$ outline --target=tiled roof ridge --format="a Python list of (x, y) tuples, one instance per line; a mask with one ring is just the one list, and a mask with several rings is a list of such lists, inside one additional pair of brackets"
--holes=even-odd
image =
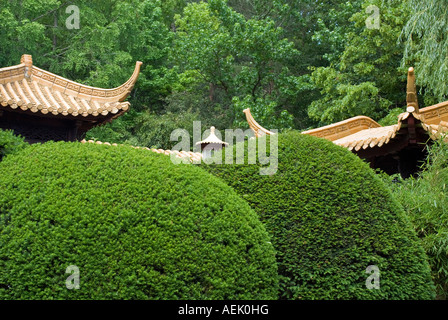
[[(404, 130), (405, 130), (410, 122), (413, 131), (412, 135), (414, 135), (416, 126), (424, 129), (431, 139), (436, 139), (448, 133), (448, 101), (420, 109), (418, 104), (415, 73), (414, 68), (410, 67), (408, 71), (406, 95), (406, 111), (399, 115), (397, 123), (393, 125), (383, 127), (372, 119), (366, 116), (356, 116), (342, 121), (318, 128), (305, 131), (301, 134), (311, 135), (329, 140), (336, 144), (351, 150), (358, 151), (362, 149), (377, 147), (381, 147), (388, 143)], [(250, 113), (249, 108), (243, 111), (245, 112), (249, 125), (257, 135), (258, 130), (266, 130), (255, 121)]]
[[(429, 124), (439, 124), (440, 122), (444, 122), (448, 121), (448, 101), (445, 101), (440, 103), (423, 108), (419, 110), (421, 115), (426, 123)], [(445, 120), (440, 120), (442, 119), (447, 119)]]
[(89, 101), (93, 99), (99, 102), (121, 102), (125, 100), (133, 88), (138, 78), (142, 62), (137, 60), (133, 73), (127, 81), (118, 87), (110, 89), (99, 88), (86, 85), (76, 82), (37, 67), (32, 64), (32, 56), (23, 54), (21, 60), (21, 64), (8, 67), (0, 68), (0, 83), (4, 80), (8, 80), (7, 82), (19, 81), (25, 78), (29, 78), (62, 93), (85, 99)]
[(414, 113), (404, 113), (399, 119), (398, 123), (394, 125), (368, 129), (363, 130), (353, 134), (333, 141), (334, 143), (350, 150), (359, 151), (360, 149), (364, 149), (376, 147), (381, 147), (389, 142), (397, 136), (402, 128), (403, 122), (411, 116), (415, 118), (431, 139), (436, 139), (445, 135), (448, 131), (448, 123), (443, 121), (438, 125), (424, 123), (419, 115)]
[(118, 87), (110, 89), (106, 89), (90, 86), (75, 82), (45, 70), (39, 68), (35, 66), (32, 67), (32, 76), (34, 80), (46, 85), (51, 85), (53, 90), (55, 90), (72, 95), (76, 97), (99, 101), (100, 102), (115, 102), (117, 101), (122, 102), (127, 98), (134, 86), (138, 78), (142, 62), (137, 61), (132, 75), (126, 82)]
[(68, 116), (76, 116), (80, 115), (84, 117), (91, 116), (106, 116), (110, 113), (115, 118), (128, 110), (130, 103), (124, 101), (129, 94), (136, 82), (140, 71), (141, 62), (137, 61), (136, 66), (132, 75), (127, 82), (117, 88), (111, 89), (101, 89), (80, 84), (36, 67), (32, 65), (32, 57), (29, 55), (22, 55), (21, 64), (12, 67), (0, 68), (0, 105), (4, 107), (9, 106), (12, 110), (19, 108), (23, 111), (29, 110), (34, 113), (40, 111), (43, 115), (48, 114)]
[[(187, 151), (168, 150), (143, 147), (129, 145), (129, 147), (137, 149), (142, 149), (150, 151), (167, 155), (175, 154), (177, 156), (175, 157), (184, 158), (188, 158), (192, 162), (197, 161), (201, 161), (202, 157), (202, 153), (190, 152), (192, 151), (185, 152)], [(120, 145), (116, 143), (112, 143), (92, 140), (86, 140), (84, 139), (79, 142), (84, 143), (91, 143), (101, 145), (118, 146)], [(122, 146), (125, 144), (119, 144), (122, 145)]]
[(382, 126), (369, 117), (365, 116), (356, 116), (351, 118), (335, 123), (318, 128), (305, 131), (302, 132), (302, 134), (311, 135), (318, 137), (334, 136), (331, 141), (337, 140), (363, 130), (373, 128), (377, 128)]

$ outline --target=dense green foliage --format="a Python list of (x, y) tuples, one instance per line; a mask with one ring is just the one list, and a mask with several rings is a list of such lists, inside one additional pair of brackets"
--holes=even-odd
[[(401, 66), (401, 62), (403, 54), (403, 45), (397, 45), (398, 37), (408, 17), (408, 10), (403, 1), (376, 0), (366, 2), (349, 18), (353, 25), (349, 28), (345, 28), (339, 36), (343, 38), (345, 45), (341, 53), (330, 57), (330, 66), (317, 68), (312, 74), (311, 80), (317, 88), (321, 91), (322, 97), (312, 102), (309, 108), (309, 115), (323, 124), (327, 124), (343, 120), (356, 115), (365, 115), (377, 120), (386, 116), (391, 109), (400, 107), (404, 112), (406, 80), (406, 68)], [(366, 28), (366, 8), (375, 4), (379, 9), (378, 28)]]
[(19, 64), (21, 55), (25, 53), (32, 54), (34, 64), (76, 81), (81, 81), (89, 85), (104, 87), (115, 87), (125, 82), (131, 74), (136, 61), (140, 59), (144, 64), (136, 90), (145, 92), (134, 97), (132, 106), (139, 110), (150, 104), (156, 104), (160, 94), (164, 92), (163, 74), (166, 68), (164, 62), (170, 42), (170, 32), (164, 25), (160, 1), (127, 0), (123, 1), (94, 1), (80, 0), (73, 3), (79, 10), (79, 29), (68, 29), (66, 24), (71, 21), (71, 11), (66, 12), (69, 6), (69, 2), (54, 0), (47, 1), (33, 0), (25, 1), (3, 1), (0, 10), (0, 26), (1, 24), (0, 37), (2, 44), (0, 59), (0, 67)]
[(408, 1), (412, 13), (402, 33), (402, 39), (405, 43), (403, 63), (406, 64), (410, 61), (415, 61), (416, 73), (417, 82), (433, 94), (437, 98), (432, 100), (428, 99), (428, 103), (433, 103), (436, 101), (445, 100), (448, 96), (448, 86), (446, 78), (448, 71), (448, 62), (447, 58), (448, 48), (448, 37), (446, 32), (448, 25), (447, 3), (443, 0), (427, 0), (425, 1), (413, 0)]
[(410, 178), (405, 180), (395, 177), (400, 183), (390, 183), (395, 197), (401, 202), (412, 222), (419, 238), (421, 238), (423, 246), (427, 253), (432, 271), (433, 278), (437, 286), (438, 296), (445, 299), (448, 297), (448, 190), (448, 145), (438, 140), (429, 150), (429, 156), (428, 161), (425, 165), (423, 170), (418, 178)]
[(15, 136), (11, 130), (1, 130), (0, 128), (0, 160), (1, 162), (2, 158), (9, 154), (13, 154), (23, 149), (28, 145), (21, 136)]
[[(390, 191), (368, 166), (354, 154), (328, 141), (293, 131), (278, 135), (278, 171), (271, 175), (260, 175), (260, 165), (246, 163), (250, 151), (245, 153), (245, 164), (211, 164), (203, 168), (224, 180), (242, 196), (260, 216), (272, 238), (272, 242), (277, 251), (277, 258), (281, 280), (281, 299), (434, 299), (435, 291), (425, 253), (401, 206), (394, 200)], [(366, 268), (370, 265), (377, 265), (380, 271), (380, 290), (366, 289)]]
[[(188, 110), (179, 112), (173, 112), (169, 111), (163, 114), (158, 115), (153, 112), (143, 112), (136, 115), (132, 110), (130, 113), (123, 115), (121, 121), (115, 121), (106, 126), (95, 127), (86, 134), (86, 139), (100, 140), (106, 142), (118, 142), (123, 141), (127, 144), (137, 146), (147, 146), (153, 148), (171, 149), (173, 144), (170, 138), (171, 133), (178, 128), (187, 129), (191, 137), (193, 136), (193, 121), (197, 121), (198, 113)], [(201, 124), (201, 128), (206, 129), (207, 122)]]
[[(172, 58), (174, 65), (178, 66), (180, 72), (179, 76), (183, 85), (177, 90), (194, 90), (202, 92), (211, 101), (220, 106), (221, 112), (227, 112), (229, 123), (221, 123), (227, 127), (232, 126), (236, 120), (244, 118), (242, 111), (249, 104), (255, 111), (264, 110), (265, 116), (261, 119), (266, 125), (287, 127), (292, 125), (292, 117), (288, 117), (287, 112), (281, 113), (282, 109), (278, 104), (281, 100), (287, 99), (288, 85), (293, 86), (289, 78), (292, 75), (284, 63), (298, 58), (298, 51), (293, 48), (293, 43), (284, 38), (282, 30), (276, 26), (274, 21), (268, 18), (260, 19), (246, 19), (227, 5), (225, 1), (219, 0), (189, 4), (184, 10), (182, 16), (177, 15), (175, 19), (176, 30), (172, 53)], [(264, 105), (265, 101), (274, 103), (275, 108), (269, 108)], [(238, 103), (241, 99), (244, 103)]]
[[(162, 137), (153, 123), (164, 123), (164, 128), (183, 127), (189, 130), (185, 122), (193, 117), (208, 127), (212, 125), (223, 128), (247, 127), (242, 110), (249, 107), (259, 123), (268, 128), (286, 129), (291, 128), (304, 129), (362, 114), (378, 120), (388, 115), (391, 110), (404, 107), (406, 68), (428, 56), (424, 50), (433, 49), (432, 53), (444, 56), (443, 46), (426, 46), (424, 40), (432, 38), (433, 32), (420, 32), (424, 24), (418, 20), (411, 47), (398, 41), (410, 39), (409, 27), (401, 34), (408, 18), (416, 20), (416, 15), (408, 10), (411, 0), (394, 1), (388, 0), (323, 1), (305, 0), (210, 0), (204, 1), (188, 0), (76, 1), (80, 19), (79, 29), (67, 29), (66, 22), (72, 18), (66, 1), (48, 0), (6, 1), (0, 10), (1, 67), (17, 64), (22, 53), (32, 53), (35, 65), (74, 80), (95, 86), (115, 87), (127, 80), (137, 59), (144, 63), (138, 82), (129, 98), (132, 112), (110, 124), (94, 129), (88, 137), (113, 142), (170, 148), (172, 144)], [(425, 85), (422, 92), (426, 103), (436, 102), (431, 92), (437, 92), (434, 82), (423, 82), (417, 65), (416, 72), (419, 83)], [(372, 14), (365, 10), (372, 4), (379, 8), (380, 29), (368, 29), (366, 23)], [(434, 6), (424, 12), (427, 21), (438, 21)], [(422, 66), (422, 75), (427, 79), (428, 71)], [(185, 113), (182, 120), (171, 113)], [(433, 79), (442, 79), (443, 69)]]
[[(40, 145), (34, 145), (13, 156), (8, 156), (0, 164), (0, 284), (0, 298), (5, 299), (277, 299), (277, 269), (274, 250), (265, 229), (249, 206), (220, 180), (194, 166), (172, 164), (169, 157), (125, 146), (117, 147), (91, 144), (53, 142)], [(80, 289), (66, 289), (66, 268), (71, 265), (78, 266), (80, 274)]]

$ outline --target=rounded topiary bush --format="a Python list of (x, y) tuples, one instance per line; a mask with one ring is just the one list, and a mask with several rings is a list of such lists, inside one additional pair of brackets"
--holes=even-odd
[[(390, 191), (365, 162), (347, 150), (335, 145), (329, 141), (291, 131), (272, 138), (266, 137), (259, 138), (258, 142), (268, 146), (278, 138), (278, 169), (273, 165), (274, 153), (270, 154), (272, 162), (263, 166), (272, 168), (270, 176), (260, 174), (261, 164), (247, 164), (248, 154), (253, 151), (246, 141), (244, 165), (226, 163), (223, 151), (223, 164), (209, 164), (202, 167), (224, 180), (238, 192), (256, 211), (270, 233), (277, 253), (282, 299), (434, 299), (434, 289), (426, 256), (402, 208), (393, 198)], [(372, 279), (375, 274), (365, 272), (369, 266), (377, 266), (379, 270), (379, 282)], [(379, 289), (368, 289), (366, 284), (379, 285)]]
[[(223, 182), (193, 165), (174, 165), (167, 156), (131, 147), (59, 142), (33, 145), (16, 155), (6, 157), (0, 164), (0, 298), (5, 299), (276, 299), (278, 290), (277, 269), (274, 251), (267, 232), (254, 211), (229, 187)], [(70, 265), (79, 268), (79, 289), (73, 288), (76, 283), (76, 270)]]

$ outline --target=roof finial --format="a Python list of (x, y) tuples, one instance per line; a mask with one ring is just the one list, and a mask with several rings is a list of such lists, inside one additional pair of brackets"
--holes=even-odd
[(31, 67), (33, 64), (32, 56), (28, 54), (23, 54), (21, 58), (21, 61), (20, 61), (23, 65), (24, 63), (26, 67)]
[(33, 65), (32, 56), (28, 54), (23, 54), (21, 58), (21, 64), (24, 64), (25, 66), (25, 77), (28, 78), (30, 77), (31, 73), (31, 69)]
[(411, 113), (416, 112), (414, 113), (419, 113), (419, 109), (417, 96), (416, 83), (415, 75), (413, 66), (408, 69), (407, 88), (407, 95), (406, 99), (407, 103), (407, 112)]

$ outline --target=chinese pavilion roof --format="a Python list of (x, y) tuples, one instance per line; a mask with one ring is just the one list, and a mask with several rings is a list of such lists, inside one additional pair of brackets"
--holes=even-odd
[(399, 139), (406, 135), (411, 142), (416, 139), (418, 135), (425, 136), (435, 139), (448, 132), (448, 101), (424, 108), (419, 110), (416, 90), (414, 69), (410, 68), (408, 72), (407, 99), (407, 107), (406, 111), (398, 116), (397, 124), (383, 127), (368, 117), (360, 116), (356, 117), (323, 127), (302, 132), (302, 133), (327, 139), (350, 150), (355, 151), (364, 150), (377, 147), (382, 147)]
[(111, 89), (105, 89), (87, 86), (64, 78), (34, 66), (30, 55), (23, 55), (19, 65), (4, 68), (0, 68), (0, 110), (6, 108), (10, 110), (24, 111), (51, 116), (66, 116), (80, 118), (105, 118), (112, 119), (117, 117), (129, 109), (129, 102), (124, 101), (128, 96), (136, 83), (142, 62), (137, 62), (133, 73), (129, 80), (117, 88)]
[[(336, 123), (315, 129), (302, 132), (302, 134), (312, 135), (318, 137), (328, 139), (336, 144), (356, 152), (375, 148), (381, 148), (389, 144), (396, 144), (396, 147), (391, 147), (388, 153), (400, 148), (410, 143), (425, 143), (424, 139), (428, 137), (435, 139), (448, 132), (448, 101), (424, 108), (419, 109), (416, 90), (414, 69), (410, 68), (408, 72), (407, 97), (407, 107), (406, 111), (398, 116), (397, 124), (386, 126), (382, 126), (370, 118), (365, 116), (358, 116)], [(244, 110), (250, 127), (258, 137), (261, 133), (269, 134), (273, 134), (259, 125), (252, 117), (249, 109)], [(404, 140), (404, 143), (397, 144), (397, 140)]]

